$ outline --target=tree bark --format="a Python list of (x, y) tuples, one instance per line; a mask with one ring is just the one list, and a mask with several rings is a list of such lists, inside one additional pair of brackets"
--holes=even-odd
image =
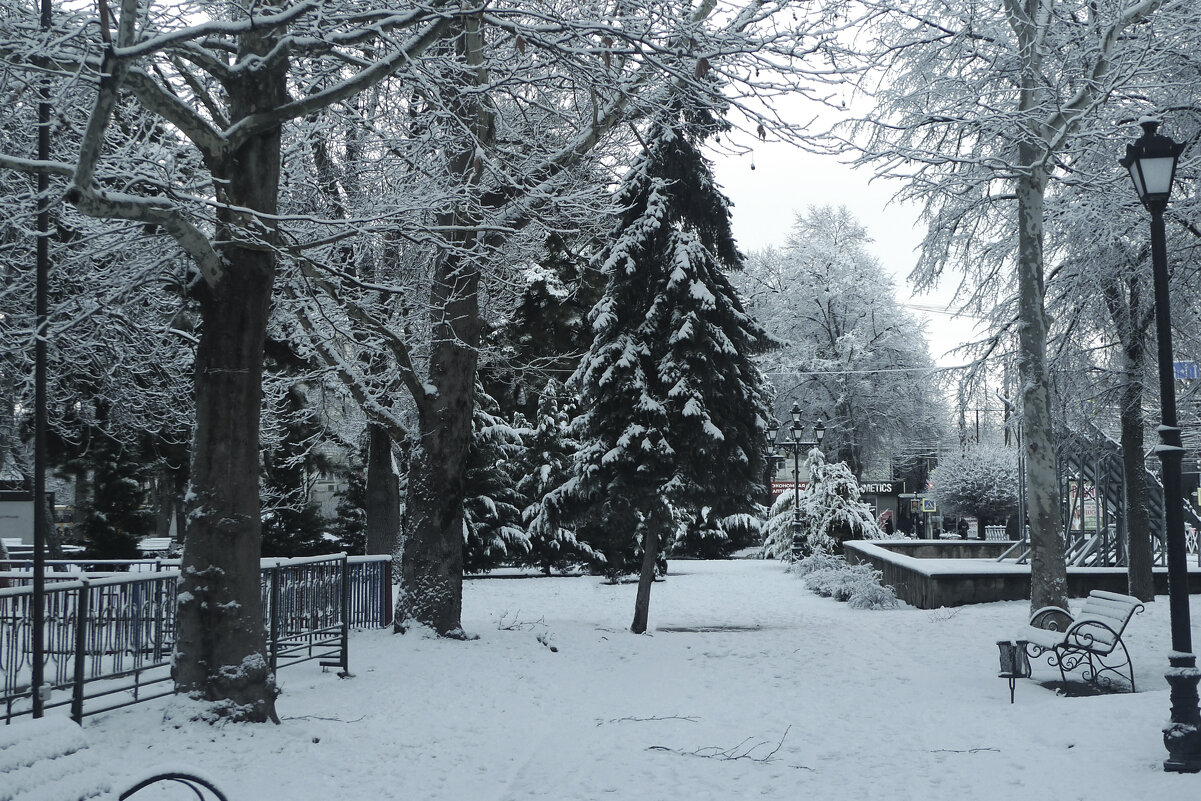
[(652, 518), (648, 520), (644, 534), (644, 554), (641, 566), (637, 590), (634, 616), (631, 626), (631, 631), (636, 634), (644, 634), (648, 625), (650, 595), (655, 573), (655, 566), (658, 555), (660, 538), (657, 526)]
[(1151, 309), (1143, 307), (1140, 277), (1132, 270), (1125, 279), (1126, 293), (1121, 293), (1119, 281), (1113, 280), (1104, 282), (1103, 296), (1123, 352), (1123, 371), (1120, 404), (1120, 441), (1123, 461), (1128, 567), (1128, 593), (1144, 601), (1154, 600), (1153, 557), (1150, 530), (1150, 518), (1144, 452), (1144, 417), (1142, 411), (1147, 354), (1146, 339), (1151, 320)]
[(441, 636), (463, 636), (461, 625), (463, 553), (463, 500), (467, 454), (471, 439), (476, 369), (481, 329), (478, 301), (479, 270), (457, 254), (447, 254), (437, 266), (431, 307), (436, 315), (430, 362), (430, 385), (433, 390), (419, 407), (418, 441), (411, 452), (408, 479), (406, 526), (400, 551), (401, 585), (395, 617), (395, 629), (401, 633), (412, 624), (427, 625)]
[(170, 473), (166, 468), (161, 467), (156, 471), (153, 481), (153, 490), (155, 521), (155, 536), (161, 538), (169, 538), (175, 498), (174, 481)]
[(1128, 540), (1128, 593), (1144, 602), (1154, 601), (1153, 553), (1151, 540), (1146, 469), (1144, 455), (1144, 421), (1141, 408), (1142, 392), (1142, 379), (1132, 377), (1122, 389), (1121, 432), (1121, 444), (1125, 477), (1126, 525)]
[(393, 467), (392, 439), (386, 427), (371, 422), (368, 426), (368, 456), (366, 486), (366, 554), (393, 554), (397, 551), (400, 535), (400, 494), (399, 477)]
[[(394, 620), (395, 631), (404, 632), (412, 623), (428, 626), (441, 636), (461, 637), (464, 475), (472, 431), (478, 351), (482, 329), (479, 301), (480, 259), (487, 257), (481, 236), (474, 232), (480, 213), (465, 202), (460, 208), (438, 215), (438, 225), (461, 233), (453, 235), (435, 265), (430, 303), (432, 336), (426, 394), (418, 398), (418, 439), (411, 452), (408, 476), (405, 529), (399, 555), (401, 585)], [(451, 175), (459, 176), (465, 193), (476, 193), (483, 163), (475, 159), (477, 148), (494, 140), (493, 112), (479, 88), (489, 81), (483, 62), (483, 39), (478, 18), (472, 16), (455, 18), (457, 55), (472, 69), (454, 112), (471, 136), (455, 144), (449, 167)]]
[(1025, 452), (1028, 513), (1031, 527), (1031, 605), (1034, 610), (1049, 605), (1067, 608), (1067, 580), (1061, 517), (1061, 505), (1046, 361), (1047, 326), (1043, 269), (1043, 204), (1047, 175), (1041, 163), (1042, 150), (1030, 142), (1019, 145), (1019, 157), (1026, 170), (1017, 182), (1019, 243), (1018, 264), (1020, 334), (1019, 339), (1019, 366), (1023, 389), (1023, 444)]
[[(259, 428), (264, 347), (275, 267), (273, 248), (277, 235), (272, 220), (219, 205), (216, 234), (223, 272), (214, 280), (197, 285), (202, 324), (195, 365), (196, 424), (192, 454), (189, 524), (182, 557), (174, 667), (177, 689), (212, 703), (214, 715), (249, 721), (278, 720), (275, 711), (276, 686), (268, 662), (260, 588), (261, 512), (259, 489)], [(281, 133), (277, 127), (251, 137), (227, 155), (210, 154), (209, 167), (218, 185), (218, 198), (232, 206), (272, 215), (277, 212)], [(231, 121), (284, 103), (287, 61), (277, 58), (229, 85)], [(274, 41), (268, 36), (250, 34), (241, 37), (239, 56), (267, 53)]]

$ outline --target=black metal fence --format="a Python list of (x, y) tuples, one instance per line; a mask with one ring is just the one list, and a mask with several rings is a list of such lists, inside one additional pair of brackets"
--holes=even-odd
[[(75, 719), (173, 693), (169, 667), (174, 643), (178, 570), (166, 560), (140, 560), (126, 563), (105, 562), (104, 568), (125, 567), (134, 572), (95, 574), (63, 570), (46, 573), (43, 695), (46, 709), (68, 706)], [(391, 562), (389, 557), (348, 557), (342, 554), (301, 559), (269, 559), (262, 562), (263, 609), (271, 670), (315, 659), (346, 673), (349, 665), (348, 641), (349, 629), (389, 625), (391, 618)], [(22, 561), (0, 562), (0, 579), (10, 586), (0, 589), (0, 713), (6, 720), (32, 712), (31, 666), (32, 574)], [(49, 568), (79, 567), (77, 562), (47, 564)]]

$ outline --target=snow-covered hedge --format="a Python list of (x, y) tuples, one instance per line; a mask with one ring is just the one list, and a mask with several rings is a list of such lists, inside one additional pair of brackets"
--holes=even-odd
[(871, 609), (892, 609), (900, 605), (893, 589), (880, 583), (882, 573), (871, 566), (862, 564), (852, 565), (840, 557), (818, 553), (800, 560), (793, 565), (790, 570), (803, 578), (807, 588), (819, 595), (847, 603), (854, 608)]

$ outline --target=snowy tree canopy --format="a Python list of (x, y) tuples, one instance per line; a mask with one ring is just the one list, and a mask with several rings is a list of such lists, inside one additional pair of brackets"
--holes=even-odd
[(753, 253), (744, 272), (732, 278), (748, 298), (749, 309), (785, 347), (762, 356), (762, 364), (776, 391), (778, 416), (795, 401), (813, 417), (825, 416), (828, 431), (822, 446), (861, 475), (872, 458), (890, 453), (912, 442), (930, 442), (938, 438), (945, 412), (938, 399), (937, 383), (922, 326), (897, 302), (895, 286), (883, 267), (867, 250), (868, 230), (845, 209), (826, 206), (799, 213), (784, 246)]
[(1018, 472), (1017, 451), (1013, 448), (991, 444), (979, 444), (958, 452), (942, 455), (930, 478), (933, 488), (932, 493), (943, 511), (958, 515), (965, 515), (999, 522), (1018, 512)]

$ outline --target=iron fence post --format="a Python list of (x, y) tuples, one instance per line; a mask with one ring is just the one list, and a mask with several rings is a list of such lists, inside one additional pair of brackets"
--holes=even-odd
[(270, 655), (270, 667), (272, 675), (277, 674), (279, 618), (279, 606), (280, 592), (278, 578), (279, 570), (277, 565), (268, 569), (271, 575), (269, 601), (271, 607), (270, 614), (270, 641), (269, 645)]
[(380, 590), (380, 627), (386, 627), (392, 622), (393, 612), (391, 604), (391, 596), (393, 560), (389, 559), (383, 563), (384, 567), (383, 572), (383, 581)]
[(87, 628), (87, 620), (89, 612), (89, 598), (90, 586), (85, 578), (78, 592), (78, 598), (76, 606), (76, 619), (73, 694), (71, 706), (71, 717), (78, 724), (82, 724), (83, 714)]
[(349, 569), (349, 556), (344, 553), (341, 557), (341, 654), (340, 659), (343, 674), (348, 674), (350, 613), (351, 601), (351, 593)]

